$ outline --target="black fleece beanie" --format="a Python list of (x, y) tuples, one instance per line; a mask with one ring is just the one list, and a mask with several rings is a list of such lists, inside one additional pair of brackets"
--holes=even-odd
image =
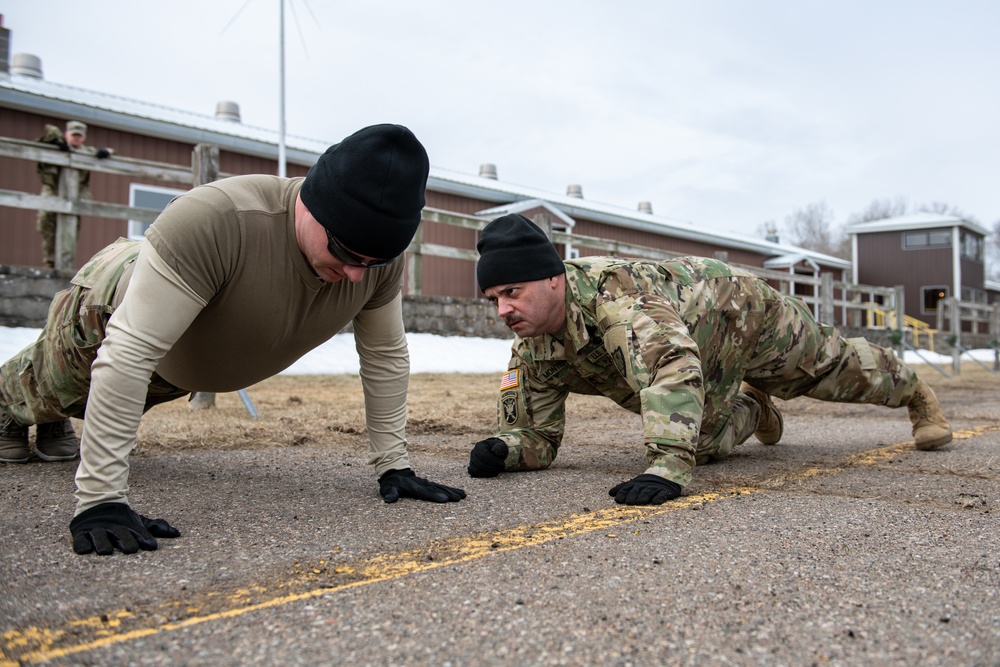
[(539, 227), (520, 214), (510, 214), (491, 221), (483, 230), (477, 246), (480, 256), (477, 268), (477, 278), (481, 291), (496, 285), (520, 282), (528, 282), (548, 278), (565, 273), (565, 267), (555, 248)]
[(387, 259), (399, 256), (410, 243), (420, 222), (429, 170), (429, 161), (425, 149), (410, 130), (401, 125), (381, 124), (363, 128), (328, 149), (308, 172), (300, 192), (302, 201), (311, 214), (347, 248), (355, 253), (378, 259)]

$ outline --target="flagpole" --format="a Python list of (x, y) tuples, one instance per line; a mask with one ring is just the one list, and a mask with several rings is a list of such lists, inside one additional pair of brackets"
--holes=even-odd
[(284, 7), (284, 0), (279, 0), (280, 10), (279, 28), (280, 32), (279, 42), (280, 44), (280, 70), (279, 74), (280, 84), (280, 90), (279, 101), (280, 105), (279, 114), (279, 133), (278, 156), (278, 176), (282, 177), (286, 177), (286, 158), (285, 135), (286, 126), (285, 115), (285, 30)]

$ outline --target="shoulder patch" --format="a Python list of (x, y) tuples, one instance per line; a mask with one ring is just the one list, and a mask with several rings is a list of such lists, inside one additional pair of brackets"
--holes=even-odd
[(501, 377), (500, 390), (502, 392), (508, 389), (519, 387), (519, 370), (515, 369), (506, 373)]

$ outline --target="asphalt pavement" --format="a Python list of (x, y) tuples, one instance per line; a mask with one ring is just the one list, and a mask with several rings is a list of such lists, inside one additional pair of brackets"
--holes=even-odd
[(657, 508), (616, 507), (606, 490), (643, 469), (641, 446), (597, 442), (565, 447), (551, 470), (480, 480), (466, 476), (467, 440), (449, 436), (431, 447), (427, 435), (410, 442), (418, 473), (469, 492), (461, 503), (382, 502), (362, 451), (321, 446), (134, 456), (131, 500), (138, 511), (166, 518), (184, 533), (152, 553), (83, 558), (72, 553), (69, 532), (75, 463), (0, 465), (0, 667), (22, 664), (94, 665), (644, 665), (1000, 665), (1000, 397), (985, 391), (973, 418), (955, 420), (956, 442), (936, 452), (913, 451), (905, 412), (874, 408), (855, 419), (815, 413), (787, 418), (783, 443), (768, 448), (751, 440), (726, 461), (702, 467), (682, 498)]

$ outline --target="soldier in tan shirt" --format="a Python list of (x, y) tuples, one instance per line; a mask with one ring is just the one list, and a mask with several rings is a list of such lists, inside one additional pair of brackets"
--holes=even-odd
[(460, 501), (466, 493), (414, 476), (406, 451), (405, 418), (409, 364), (401, 307), (403, 262), (395, 261), (411, 241), (420, 219), (429, 167), (425, 149), (408, 129), (395, 124), (366, 127), (327, 150), (303, 180), (259, 175), (239, 176), (199, 187), (173, 200), (150, 228), (143, 242), (120, 240), (96, 255), (73, 279), (73, 286), (55, 297), (45, 329), (37, 342), (0, 367), (0, 447), (8, 452), (22, 441), (27, 448), (27, 426), (86, 416), (76, 477), (78, 506), (70, 526), (76, 552), (107, 554), (157, 548), (156, 537), (177, 537), (179, 532), (162, 519), (149, 520), (128, 506), (128, 461), (142, 413), (153, 405), (198, 391), (233, 391), (274, 375), (353, 322), (360, 360), (371, 456), (385, 502), (410, 497), (437, 502)]

